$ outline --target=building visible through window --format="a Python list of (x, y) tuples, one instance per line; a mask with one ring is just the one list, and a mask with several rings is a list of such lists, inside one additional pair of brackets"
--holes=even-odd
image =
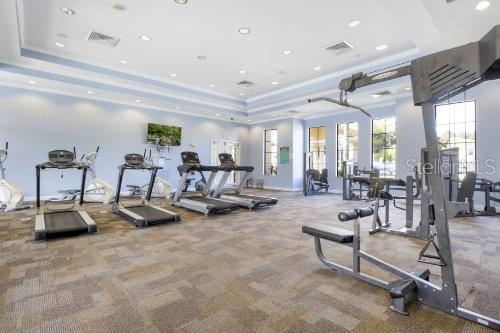
[(275, 129), (265, 130), (264, 137), (264, 175), (277, 175), (278, 171), (278, 131)]
[(311, 169), (315, 169), (321, 172), (322, 170), (326, 168), (326, 153), (325, 155), (326, 147), (326, 128), (323, 126), (319, 127), (313, 127), (309, 128), (309, 151), (311, 154), (310, 162), (308, 167)]
[(351, 122), (349, 123), (345, 123), (337, 124), (337, 176), (342, 178), (343, 174), (342, 171), (343, 162), (358, 163), (358, 122)]
[(385, 117), (387, 118), (375, 119), (373, 120), (372, 147), (372, 167), (380, 171), (380, 176), (385, 177), (395, 177), (396, 173), (396, 121), (395, 117)]
[(450, 148), (459, 147), (459, 172), (462, 178), (467, 171), (476, 171), (476, 105), (475, 101), (468, 101), (449, 104), (435, 105), (436, 127), (440, 148)]

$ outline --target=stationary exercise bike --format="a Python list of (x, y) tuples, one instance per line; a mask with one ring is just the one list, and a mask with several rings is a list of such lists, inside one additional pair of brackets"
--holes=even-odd
[(5, 168), (2, 164), (6, 161), (8, 154), (8, 142), (6, 142), (5, 149), (0, 150), (0, 211), (8, 212), (13, 211), (32, 208), (34, 206), (24, 204), (24, 195), (22, 191), (19, 187), (12, 183), (8, 182), (5, 176)]
[(84, 201), (89, 202), (98, 202), (103, 204), (107, 204), (111, 203), (114, 199), (115, 195), (115, 189), (109, 184), (102, 179), (97, 177), (96, 172), (95, 163), (100, 147), (99, 145), (94, 152), (88, 153), (82, 156), (81, 161), (88, 166), (88, 170), (90, 174), (90, 184), (86, 187), (84, 195)]

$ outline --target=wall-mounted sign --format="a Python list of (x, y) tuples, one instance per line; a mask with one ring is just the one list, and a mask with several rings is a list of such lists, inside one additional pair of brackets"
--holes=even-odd
[(289, 146), (282, 146), (284, 147), (280, 147), (280, 164), (288, 164), (289, 162), (289, 156), (290, 150)]

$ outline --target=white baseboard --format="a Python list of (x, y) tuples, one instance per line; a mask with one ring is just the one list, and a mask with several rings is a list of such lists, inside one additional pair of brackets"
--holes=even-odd
[(292, 192), (299, 192), (303, 190), (302, 187), (298, 188), (279, 187), (274, 186), (264, 186), (264, 189), (273, 190), (283, 191)]

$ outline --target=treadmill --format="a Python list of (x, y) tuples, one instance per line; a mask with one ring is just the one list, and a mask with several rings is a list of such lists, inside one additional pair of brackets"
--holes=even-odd
[[(218, 155), (221, 164), (220, 168), (224, 173), (216, 189), (212, 194), (212, 197), (219, 198), (236, 203), (240, 206), (250, 209), (253, 209), (272, 206), (277, 204), (278, 200), (274, 198), (270, 198), (251, 195), (246, 195), (241, 193), (243, 187), (250, 175), (254, 170), (254, 166), (239, 166), (235, 163), (231, 154), (227, 153), (222, 153)], [(229, 176), (232, 171), (237, 172), (244, 172), (243, 177), (242, 175), (238, 186), (234, 192), (223, 191), (223, 187), (226, 183)]]
[[(119, 174), (115, 200), (112, 207), (113, 212), (123, 217), (138, 227), (143, 227), (170, 222), (176, 222), (180, 221), (180, 216), (176, 213), (150, 204), (150, 201), (158, 170), (163, 168), (146, 163), (145, 162), (145, 150), (144, 155), (136, 154), (128, 154), (124, 156), (125, 163), (119, 166)], [(125, 170), (146, 170), (151, 171), (151, 176), (146, 196), (139, 204), (127, 206), (120, 203), (120, 193)]]
[[(73, 152), (65, 150), (58, 150), (50, 151), (48, 155), (50, 161), (36, 165), (36, 207), (35, 228), (34, 232), (36, 241), (54, 237), (75, 235), (85, 233), (95, 233), (97, 230), (97, 225), (93, 220), (85, 211), (73, 209), (75, 204), (74, 200), (68, 201), (57, 201), (59, 205), (71, 203), (73, 207), (64, 209), (54, 209), (50, 210), (45, 207), (41, 207), (40, 193), (41, 175), (41, 170), (54, 169), (62, 170), (69, 169), (73, 169), (82, 170), (82, 174), (79, 203), (79, 208), (83, 204), (86, 175), (88, 167), (84, 164), (75, 161), (76, 151), (74, 148)], [(45, 204), (51, 202), (46, 200)]]
[[(233, 211), (239, 208), (238, 204), (217, 198), (210, 198), (209, 194), (211, 190), (211, 186), (220, 167), (212, 166), (207, 166), (201, 165), (197, 152), (182, 152), (181, 157), (183, 165), (178, 166), (178, 170), (182, 176), (176, 191), (173, 196), (172, 200), (174, 206), (184, 208), (205, 214), (205, 216)], [(185, 183), (191, 173), (197, 172), (202, 173), (206, 171), (211, 172), (203, 191), (201, 192), (184, 192), (183, 189)]]

